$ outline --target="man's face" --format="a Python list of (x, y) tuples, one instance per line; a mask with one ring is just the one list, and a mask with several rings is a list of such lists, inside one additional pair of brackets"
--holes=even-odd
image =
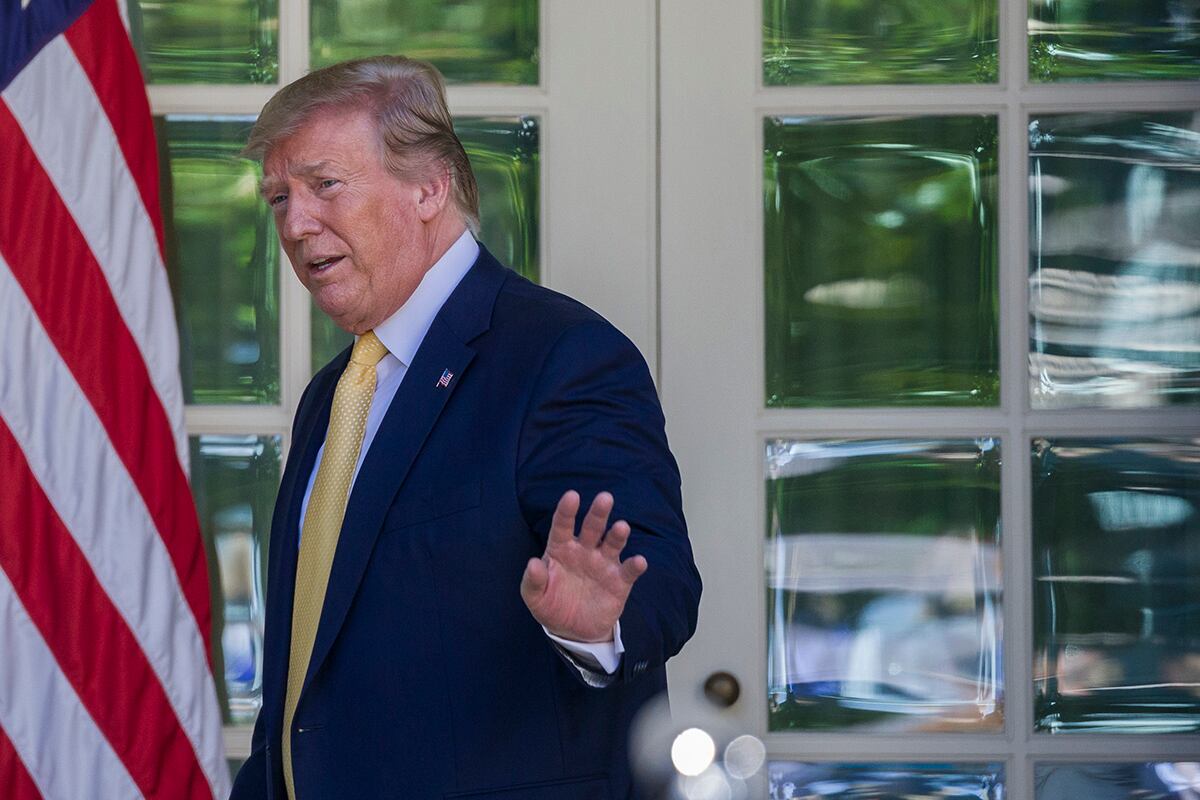
[(427, 230), (431, 210), (422, 186), (402, 181), (386, 170), (375, 126), (366, 112), (329, 109), (315, 113), (298, 132), (269, 149), (264, 160), (263, 196), (273, 210), (278, 236), (298, 278), (313, 296), (317, 305), (342, 329), (358, 334), (371, 330), (398, 309), (410, 296), (432, 263), (430, 235)]

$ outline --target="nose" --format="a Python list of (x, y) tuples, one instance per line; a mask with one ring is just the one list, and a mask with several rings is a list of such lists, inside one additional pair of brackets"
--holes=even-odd
[(280, 231), (283, 238), (292, 241), (297, 241), (316, 234), (322, 230), (322, 224), (310, 199), (297, 192), (289, 196), (283, 217), (280, 221)]

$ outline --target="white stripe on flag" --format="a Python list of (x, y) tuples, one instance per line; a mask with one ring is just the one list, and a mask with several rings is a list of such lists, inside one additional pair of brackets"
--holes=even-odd
[[(0, 341), (6, 342), (5, 369), (0, 370), (0, 415), (7, 423), (50, 502), (88, 560), (96, 576), (133, 633), (159, 679), (217, 797), (224, 797), (228, 790), (228, 770), (222, 756), (222, 732), (219, 716), (211, 711), (219, 705), (202, 638), (183, 593), (170, 557), (138, 490), (114, 450), (96, 413), (58, 354), (6, 262), (0, 256)], [(62, 435), (65, 422), (71, 436)]]
[[(76, 56), (61, 35), (48, 44), (12, 82), (2, 95), (83, 235), (103, 271), (123, 319), (134, 338), (175, 435), (176, 454), (187, 473), (189, 455), (182, 413), (183, 407), (179, 377), (179, 345), (168, 278), (160, 254), (154, 227), (106, 114)], [(56, 96), (56, 108), (71, 109), (71, 124), (64, 124), (59, 113), (51, 111), (45, 97)]]
[(96, 798), (142, 798), (139, 789), (59, 668), (57, 662), (22, 604), (5, 572), (0, 569), (0, 648), (4, 661), (0, 674), (0, 722), (42, 796), (47, 800), (92, 800)]

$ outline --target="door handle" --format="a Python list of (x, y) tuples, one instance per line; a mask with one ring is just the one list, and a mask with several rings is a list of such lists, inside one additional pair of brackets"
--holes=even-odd
[(722, 708), (727, 708), (736, 703), (740, 696), (740, 683), (734, 675), (726, 671), (717, 671), (708, 676), (703, 685), (703, 691), (706, 698), (715, 705)]

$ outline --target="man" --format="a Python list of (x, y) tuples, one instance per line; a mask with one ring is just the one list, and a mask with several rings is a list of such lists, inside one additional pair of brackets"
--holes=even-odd
[(601, 800), (633, 797), (626, 750), (630, 719), (646, 700), (665, 688), (664, 662), (679, 650), (695, 628), (700, 586), (682, 518), (678, 471), (667, 448), (660, 405), (644, 362), (631, 343), (593, 311), (507, 271), (476, 243), (478, 193), (464, 152), (452, 129), (441, 78), (430, 65), (398, 57), (383, 57), (326, 67), (284, 88), (264, 107), (247, 149), (264, 157), (263, 193), (294, 271), (323, 310), (357, 342), (316, 375), (300, 401), (271, 533), (262, 709), (254, 731), (251, 756), (237, 776), (232, 798), (475, 798)]

